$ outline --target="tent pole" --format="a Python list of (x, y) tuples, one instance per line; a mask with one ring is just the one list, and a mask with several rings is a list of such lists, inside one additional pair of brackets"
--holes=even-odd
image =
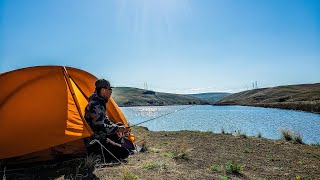
[(89, 98), (87, 96), (78, 85), (76, 82), (77, 81), (73, 81), (75, 80), (68, 74), (67, 74), (70, 79), (71, 77), (71, 79), (80, 91), (84, 97), (88, 100)]
[(84, 124), (90, 133), (91, 134), (93, 134), (93, 132), (90, 127), (87, 123), (83, 116), (81, 112), (82, 112), (80, 108), (79, 102), (78, 101), (76, 97), (72, 86), (70, 81), (69, 76), (65, 67), (63, 65), (62, 69), (63, 69), (64, 76), (68, 86), (71, 93), (76, 106), (80, 116), (84, 123)]

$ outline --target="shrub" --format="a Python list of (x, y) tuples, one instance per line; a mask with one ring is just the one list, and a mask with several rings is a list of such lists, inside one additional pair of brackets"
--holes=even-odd
[(247, 135), (245, 134), (241, 134), (240, 137), (245, 138), (247, 138)]
[(125, 180), (137, 180), (140, 178), (138, 176), (133, 173), (129, 171), (125, 170), (123, 173), (122, 179)]
[(155, 161), (151, 162), (148, 162), (143, 164), (143, 168), (145, 169), (152, 170), (157, 170), (159, 172), (166, 171), (168, 168), (166, 164), (160, 161)]
[(205, 133), (209, 135), (214, 133), (210, 130), (207, 130)]
[(164, 157), (168, 157), (173, 158), (174, 154), (171, 152), (169, 153), (164, 153), (163, 155)]
[(269, 176), (268, 177), (267, 175), (266, 180), (274, 180), (274, 178)]
[(208, 169), (208, 171), (212, 172), (213, 171), (221, 172), (223, 168), (224, 167), (222, 167), (218, 165), (215, 164), (211, 165)]
[(184, 152), (173, 152), (173, 154), (172, 158), (176, 160), (182, 159), (183, 160), (189, 160), (189, 157), (186, 151), (182, 151)]
[(241, 130), (238, 130), (238, 132), (237, 130), (235, 135), (243, 138), (247, 138), (247, 135), (246, 134), (241, 132)]
[(189, 160), (189, 151), (192, 150), (187, 147), (189, 147), (187, 143), (183, 140), (180, 144), (179, 142), (179, 146), (172, 152), (172, 158), (175, 160)]
[(232, 133), (229, 133), (224, 130), (224, 128), (221, 128), (221, 134), (228, 135), (232, 135)]
[(294, 134), (291, 130), (281, 129), (282, 139), (284, 139), (288, 141), (293, 141), (293, 143), (302, 144), (303, 144), (303, 140), (302, 135), (298, 132), (294, 132)]
[(222, 175), (221, 180), (228, 180), (228, 177), (227, 176), (223, 176)]
[(242, 165), (235, 162), (227, 162), (224, 167), (225, 167), (225, 169), (226, 173), (233, 174), (239, 174), (243, 171), (244, 167)]
[(221, 132), (222, 134), (226, 134), (224, 128), (221, 128)]
[(298, 175), (296, 176), (296, 180), (310, 180), (312, 179), (308, 176), (306, 177), (302, 177)]
[(293, 138), (293, 142), (299, 144), (303, 144), (303, 140), (302, 136), (299, 132), (295, 132)]
[(291, 141), (293, 139), (293, 135), (291, 131), (289, 130), (283, 129), (279, 130), (281, 131), (282, 139), (286, 139), (284, 140)]
[(144, 169), (149, 169), (147, 170), (154, 169), (156, 168), (156, 164), (153, 162), (147, 162), (149, 163), (144, 163), (143, 166)]

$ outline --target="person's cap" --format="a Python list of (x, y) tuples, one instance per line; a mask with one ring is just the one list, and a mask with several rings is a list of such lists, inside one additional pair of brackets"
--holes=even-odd
[(114, 88), (112, 87), (111, 86), (110, 82), (104, 79), (98, 79), (95, 83), (96, 88), (109, 88)]

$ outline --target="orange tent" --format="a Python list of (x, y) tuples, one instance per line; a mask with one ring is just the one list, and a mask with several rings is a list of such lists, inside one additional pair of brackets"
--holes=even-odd
[[(88, 102), (87, 99), (95, 89), (94, 84), (97, 78), (91, 74), (82, 70), (70, 67), (54, 66), (36, 66), (7, 72), (0, 75), (0, 159), (15, 157), (19, 157), (18, 159), (34, 158), (44, 160), (52, 159), (58, 154), (77, 154), (86, 152), (82, 139), (91, 135), (92, 131), (84, 119), (84, 109)], [(122, 122), (126, 125), (129, 125), (122, 112), (111, 97), (107, 104), (107, 113), (110, 118), (116, 122)], [(131, 140), (134, 140), (132, 135)]]

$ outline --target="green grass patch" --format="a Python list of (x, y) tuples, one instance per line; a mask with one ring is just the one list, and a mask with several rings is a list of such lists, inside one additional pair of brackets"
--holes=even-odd
[(170, 144), (170, 142), (167, 142), (165, 141), (160, 144), (165, 145)]
[(221, 180), (227, 180), (230, 179), (226, 176), (223, 176), (222, 175)]
[(269, 176), (268, 176), (264, 179), (269, 180), (274, 180), (274, 178)]
[(127, 170), (125, 170), (122, 175), (122, 179), (125, 180), (137, 180), (140, 178), (138, 176), (131, 172)]
[(311, 180), (313, 179), (309, 176), (305, 177), (302, 177), (298, 175), (296, 176), (296, 180)]
[(225, 173), (229, 174), (233, 174), (238, 175), (236, 174), (241, 174), (244, 169), (244, 166), (235, 162), (231, 161), (226, 162), (224, 165), (220, 165), (214, 164), (212, 165), (208, 168), (206, 169), (210, 172), (220, 172), (225, 171)]
[(226, 173), (231, 174), (241, 174), (242, 170), (243, 172), (244, 166), (235, 162), (230, 161), (226, 163), (225, 164), (224, 166)]
[(148, 148), (149, 153), (150, 152), (158, 153), (162, 150), (160, 149), (155, 147), (152, 147)]
[(207, 170), (211, 172), (219, 172), (223, 171), (223, 166), (218, 165), (214, 164), (210, 166)]
[(147, 162), (149, 163), (144, 163), (143, 166), (144, 169), (149, 169), (147, 170), (154, 169), (158, 166), (153, 162)]
[(168, 157), (173, 158), (174, 154), (172, 153), (164, 153), (163, 155), (164, 157)]
[(157, 161), (148, 162), (143, 164), (143, 168), (145, 169), (159, 171), (157, 172), (167, 171), (168, 169), (168, 168), (167, 164), (159, 160), (155, 160)]

